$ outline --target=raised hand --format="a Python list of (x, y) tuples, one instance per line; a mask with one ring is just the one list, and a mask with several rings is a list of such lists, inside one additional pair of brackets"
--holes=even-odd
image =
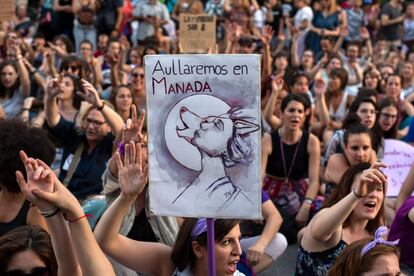
[(116, 152), (115, 156), (115, 160), (117, 164), (118, 170), (118, 178), (121, 191), (121, 196), (128, 199), (133, 199), (143, 191), (147, 183), (147, 170), (144, 166), (142, 159), (141, 145), (132, 141), (125, 145), (124, 163), (121, 160), (121, 156), (119, 152)]
[(264, 45), (269, 45), (273, 37), (274, 33), (273, 29), (270, 25), (266, 25), (263, 29), (261, 36), (261, 40)]
[(317, 96), (321, 96), (325, 94), (326, 90), (326, 86), (325, 82), (321, 79), (317, 79), (314, 86), (314, 91)]
[(380, 168), (385, 168), (386, 166), (385, 164), (379, 163), (375, 163), (367, 170), (363, 171), (363, 172), (360, 177), (360, 181), (359, 182), (355, 188), (354, 192), (359, 196), (361, 197), (365, 197), (366, 196), (380, 187), (384, 189), (387, 182), (387, 176), (380, 171)]
[(132, 105), (131, 108), (132, 118), (127, 120), (127, 121), (123, 128), (122, 135), (122, 142), (125, 144), (129, 142), (129, 141), (133, 141), (136, 143), (140, 143), (144, 137), (143, 138), (142, 129), (145, 119), (145, 110), (142, 110), (139, 117), (139, 119), (137, 115), (137, 109), (135, 105)]
[(273, 76), (271, 84), (272, 86), (272, 92), (274, 93), (278, 93), (283, 89), (284, 83), (283, 75), (278, 75), (274, 77)]
[(77, 94), (83, 99), (89, 103), (93, 106), (97, 108), (102, 107), (102, 102), (97, 91), (93, 86), (92, 84), (83, 79), (81, 80), (84, 92), (82, 92), (78, 91)]
[(238, 24), (234, 23), (231, 23), (226, 26), (225, 27), (228, 39), (233, 43), (237, 43), (239, 40), (242, 34), (242, 32), (241, 28)]
[(46, 91), (46, 95), (51, 98), (55, 98), (59, 93), (59, 86), (61, 79), (59, 78), (52, 78), (47, 81)]
[(367, 28), (366, 27), (362, 27), (360, 31), (360, 36), (363, 40), (367, 40), (370, 39), (370, 34)]
[(54, 205), (37, 197), (33, 194), (33, 190), (42, 190), (46, 192), (53, 192), (54, 180), (54, 175), (52, 170), (44, 163), (42, 161), (33, 159), (28, 157), (24, 151), (20, 151), (20, 158), (24, 164), (27, 178), (27, 182), (25, 179), (21, 171), (16, 171), (16, 179), (22, 191), (25, 195), (27, 199), (37, 206), (41, 211), (49, 211), (55, 208)]

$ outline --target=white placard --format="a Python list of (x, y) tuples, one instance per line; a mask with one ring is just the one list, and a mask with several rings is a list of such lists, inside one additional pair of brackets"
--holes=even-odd
[(260, 152), (260, 55), (145, 55), (145, 68), (149, 141), (150, 207), (152, 212), (158, 215), (217, 218), (244, 218), (255, 219), (261, 217)]
[(383, 163), (389, 166), (382, 171), (387, 175), (388, 179), (387, 196), (392, 197), (397, 196), (400, 190), (402, 185), (405, 180), (410, 169), (414, 161), (414, 147), (404, 142), (398, 140), (390, 139), (385, 139), (384, 150), (384, 154)]

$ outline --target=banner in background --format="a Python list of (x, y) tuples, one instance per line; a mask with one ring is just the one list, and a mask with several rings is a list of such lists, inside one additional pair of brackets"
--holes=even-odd
[(406, 178), (408, 173), (414, 162), (414, 147), (406, 143), (399, 140), (391, 139), (385, 139), (384, 150), (384, 154), (383, 163), (389, 166), (382, 171), (388, 176), (387, 196), (392, 197), (397, 196), (400, 190), (402, 185)]

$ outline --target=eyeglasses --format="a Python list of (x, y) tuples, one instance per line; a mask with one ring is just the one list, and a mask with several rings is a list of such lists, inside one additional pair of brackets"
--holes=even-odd
[(386, 119), (390, 119), (395, 120), (397, 117), (397, 115), (395, 115), (387, 113), (381, 113), (381, 117), (382, 116)]
[(75, 65), (69, 65), (63, 68), (64, 71), (68, 71), (69, 69), (73, 72), (79, 70), (79, 66)]
[(84, 121), (86, 125), (92, 124), (93, 126), (98, 127), (104, 124), (105, 123), (106, 123), (105, 121), (101, 122), (101, 121), (94, 120), (89, 118), (85, 118)]
[(131, 73), (131, 76), (134, 78), (139, 78), (137, 77), (144, 78), (144, 73)]
[(44, 276), (49, 275), (47, 267), (36, 267), (32, 269), (30, 273), (25, 273), (24, 271), (20, 270), (14, 270), (8, 271), (3, 273), (4, 276)]

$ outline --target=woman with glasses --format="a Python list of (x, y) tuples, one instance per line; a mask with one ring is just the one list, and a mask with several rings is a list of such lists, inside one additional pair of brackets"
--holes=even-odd
[(374, 129), (382, 132), (382, 137), (385, 139), (397, 139), (398, 121), (398, 108), (397, 103), (392, 100), (388, 98), (385, 98), (378, 103), (378, 118), (375, 125)]
[(414, 106), (409, 101), (401, 99), (401, 76), (393, 74), (388, 76), (385, 83), (385, 96), (396, 102), (398, 106), (399, 114), (398, 120), (399, 128), (399, 137), (404, 137), (408, 131), (408, 126), (411, 119), (410, 117), (414, 116)]
[(92, 106), (85, 112), (80, 129), (76, 127), (75, 123), (67, 121), (64, 117), (59, 114), (58, 106), (55, 99), (60, 92), (60, 88), (63, 80), (53, 79), (48, 82), (47, 92), (45, 96), (45, 105), (46, 119), (50, 128), (52, 133), (63, 141), (63, 156), (60, 168), (59, 178), (79, 200), (85, 200), (89, 195), (99, 194), (102, 189), (101, 176), (105, 169), (107, 160), (111, 157), (114, 137), (120, 132), (123, 124), (122, 118), (103, 101), (99, 97), (98, 93), (94, 87), (85, 80), (81, 80), (83, 91), (77, 93)]

